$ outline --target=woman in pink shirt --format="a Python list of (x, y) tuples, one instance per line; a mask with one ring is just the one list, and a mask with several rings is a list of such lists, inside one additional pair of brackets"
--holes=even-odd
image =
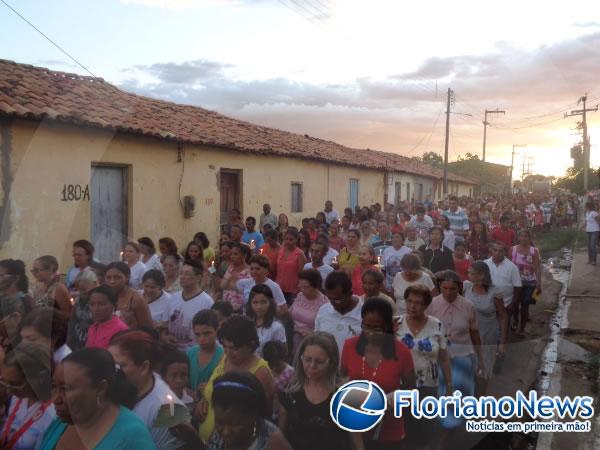
[(117, 293), (110, 287), (105, 285), (101, 285), (91, 290), (88, 295), (89, 300), (88, 302), (92, 318), (94, 322), (89, 328), (87, 336), (86, 347), (97, 347), (107, 349), (112, 336), (123, 330), (128, 329), (127, 325), (123, 322), (114, 314), (118, 301)]
[[(483, 358), (477, 313), (473, 303), (462, 295), (462, 283), (459, 276), (453, 271), (448, 270), (437, 274), (437, 280), (441, 294), (434, 298), (425, 313), (434, 317), (441, 321), (446, 330), (448, 339), (448, 352), (450, 357), (452, 380), (449, 385), (453, 386), (454, 391), (458, 390), (462, 392), (463, 396), (473, 396), (475, 391), (475, 376), (482, 376), (484, 372)], [(463, 423), (463, 419), (449, 415), (448, 417), (441, 419), (442, 426), (447, 429), (458, 427)], [(452, 395), (445, 391), (446, 382), (443, 371), (440, 375), (439, 395)]]
[(279, 284), (284, 294), (286, 301), (289, 305), (293, 302), (298, 290), (298, 274), (303, 268), (306, 262), (306, 257), (303, 251), (298, 247), (299, 237), (299, 233), (294, 229), (288, 229), (284, 237), (283, 244), (280, 248), (277, 261), (277, 276), (275, 281)]
[(293, 342), (294, 354), (303, 338), (314, 331), (316, 316), (321, 306), (329, 302), (326, 296), (320, 291), (322, 284), (322, 279), (320, 273), (315, 269), (308, 269), (300, 272), (299, 277), (299, 292), (290, 310), (291, 315), (294, 322), (294, 337)]

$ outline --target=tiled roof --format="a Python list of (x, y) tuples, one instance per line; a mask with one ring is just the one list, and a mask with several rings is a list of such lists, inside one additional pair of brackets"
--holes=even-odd
[[(326, 140), (257, 125), (225, 116), (196, 106), (182, 105), (137, 95), (123, 91), (101, 79), (56, 71), (0, 59), (0, 115), (36, 120), (48, 119), (56, 121), (141, 135), (187, 143), (206, 145), (262, 155), (274, 155), (310, 159), (376, 169), (389, 169), (440, 179), (442, 175), (440, 171), (393, 153), (387, 153), (366, 149), (354, 149)], [(469, 179), (449, 173), (450, 180), (474, 183)]]

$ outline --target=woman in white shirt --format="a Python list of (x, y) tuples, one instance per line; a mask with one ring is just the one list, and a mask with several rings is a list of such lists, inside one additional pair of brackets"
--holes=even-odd
[(165, 278), (162, 272), (155, 269), (151, 269), (144, 274), (142, 281), (143, 291), (143, 295), (148, 304), (148, 305), (153, 322), (158, 325), (167, 322), (169, 317), (168, 316), (171, 299), (171, 295), (164, 290), (165, 286)]
[(122, 259), (130, 268), (129, 286), (136, 290), (140, 289), (143, 276), (148, 269), (146, 267), (140, 260), (141, 255), (140, 246), (134, 242), (128, 242), (123, 249), (122, 254)]
[(151, 238), (147, 237), (142, 237), (137, 240), (139, 245), (141, 256), (141, 262), (146, 266), (147, 270), (155, 269), (161, 271), (163, 271), (161, 262), (156, 250), (154, 243)]
[(246, 305), (246, 315), (253, 320), (256, 326), (259, 339), (259, 345), (256, 351), (262, 357), (262, 349), (265, 343), (272, 340), (280, 341), (285, 344), (287, 343), (285, 329), (282, 323), (275, 318), (276, 314), (277, 308), (272, 291), (269, 286), (262, 284), (257, 284), (250, 291), (248, 303)]
[(433, 291), (435, 287), (433, 281), (429, 275), (422, 271), (421, 262), (418, 256), (413, 254), (408, 254), (403, 257), (400, 264), (401, 271), (396, 274), (392, 283), (394, 294), (396, 300), (397, 310), (398, 314), (405, 314), (406, 310), (406, 306), (404, 294), (407, 288), (414, 285), (423, 285)]
[(587, 202), (585, 205), (585, 230), (587, 234), (588, 252), (588, 264), (596, 266), (598, 238), (600, 233), (600, 216), (593, 202)]
[[(149, 333), (139, 330), (126, 330), (112, 338), (108, 349), (115, 361), (116, 365), (120, 367), (128, 381), (136, 387), (138, 392), (137, 400), (132, 410), (146, 425), (157, 448), (167, 450), (185, 447), (198, 448), (199, 442), (184, 442), (178, 438), (185, 436), (189, 438), (197, 433), (177, 433), (178, 437), (173, 434), (170, 428), (156, 426), (155, 423), (160, 412), (167, 405), (174, 404), (175, 408), (186, 407), (183, 403), (155, 371), (158, 370), (159, 358), (157, 352), (158, 343)], [(187, 422), (177, 426), (184, 427), (192, 426)]]

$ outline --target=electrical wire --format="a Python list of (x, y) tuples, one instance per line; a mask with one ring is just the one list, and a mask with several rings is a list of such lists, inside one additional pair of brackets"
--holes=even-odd
[(65, 50), (58, 44), (44, 33), (31, 22), (16, 10), (9, 4), (4, 0), (0, 0), (1, 4), (2, 3), (16, 15), (36, 31), (54, 46), (65, 55), (94, 78), (98, 78), (90, 70)]

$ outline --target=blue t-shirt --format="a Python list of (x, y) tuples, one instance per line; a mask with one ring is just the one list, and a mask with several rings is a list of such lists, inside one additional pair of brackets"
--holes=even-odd
[(200, 351), (200, 347), (196, 345), (187, 350), (187, 354), (189, 361), (190, 370), (189, 371), (190, 386), (195, 393), (199, 384), (207, 383), (214, 370), (222, 358), (224, 351), (218, 343), (211, 359), (206, 366), (200, 367), (198, 363), (198, 355)]
[(264, 244), (264, 240), (263, 237), (261, 233), (257, 231), (250, 233), (247, 230), (243, 232), (242, 241), (243, 242), (249, 245), (253, 239), (255, 242), (255, 250), (253, 251), (257, 252)]
[[(156, 450), (156, 447), (147, 428), (141, 420), (130, 410), (122, 406), (116, 420), (111, 428), (101, 441), (94, 448), (94, 450)], [(56, 418), (51, 424), (47, 430), (39, 450), (54, 450), (58, 442), (65, 431), (67, 424)]]

